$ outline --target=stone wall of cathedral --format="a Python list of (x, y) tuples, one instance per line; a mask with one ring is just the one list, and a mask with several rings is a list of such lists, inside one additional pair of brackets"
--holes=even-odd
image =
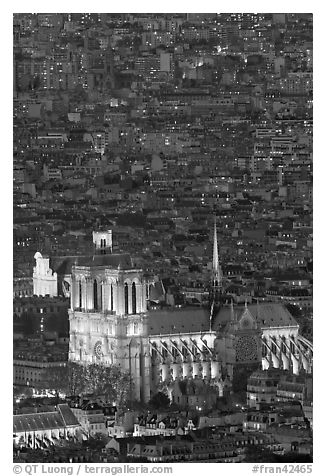
[(155, 393), (162, 384), (169, 385), (173, 380), (200, 378), (218, 387), (221, 396), (232, 381), (235, 369), (242, 367), (256, 365), (266, 368), (274, 367), (287, 369), (298, 374), (302, 368), (306, 371), (311, 371), (312, 347), (298, 335), (298, 325), (261, 328), (246, 305), (241, 315), (236, 318), (232, 307), (230, 322), (223, 331), (173, 333), (164, 335), (149, 335), (146, 295), (147, 285), (140, 270), (134, 269), (125, 270), (91, 265), (89, 266), (73, 266), (71, 282), (70, 337), (69, 360), (84, 364), (89, 363), (101, 363), (105, 365), (116, 365), (131, 375), (131, 398), (148, 402), (151, 392)]
[(219, 395), (222, 396), (226, 387), (232, 379), (233, 365), (233, 357), (232, 352), (226, 355), (226, 350), (221, 344), (221, 340), (217, 338), (216, 332), (198, 333), (194, 333), (162, 335), (150, 335), (152, 386), (153, 390), (163, 383), (167, 385), (178, 379), (203, 379), (209, 383), (218, 387)]
[(84, 363), (102, 363), (106, 365), (115, 364), (123, 370), (130, 372), (132, 380), (132, 398), (145, 401), (149, 399), (149, 368), (150, 364), (147, 317), (146, 312), (146, 285), (142, 278), (140, 270), (114, 270), (101, 267), (77, 267), (73, 268), (72, 281), (71, 308), (69, 312), (70, 328), (70, 339), (69, 360)]

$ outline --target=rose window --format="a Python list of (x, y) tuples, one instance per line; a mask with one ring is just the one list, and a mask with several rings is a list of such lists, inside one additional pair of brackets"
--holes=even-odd
[(254, 361), (258, 359), (257, 344), (255, 338), (252, 336), (242, 336), (237, 340), (236, 347), (236, 361)]

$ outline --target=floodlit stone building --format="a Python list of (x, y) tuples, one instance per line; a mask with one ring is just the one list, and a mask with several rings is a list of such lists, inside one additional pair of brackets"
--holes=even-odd
[(107, 239), (94, 234), (95, 253), (90, 256), (82, 256), (67, 259), (61, 266), (66, 280), (69, 284), (70, 308), (69, 312), (70, 328), (69, 360), (83, 364), (95, 362), (110, 365), (114, 364), (131, 374), (131, 398), (145, 401), (163, 385), (167, 387), (175, 380), (200, 378), (216, 388), (217, 394), (221, 396), (227, 392), (238, 373), (270, 368), (282, 368), (296, 374), (301, 370), (312, 372), (312, 344), (299, 335), (299, 326), (285, 307), (277, 303), (252, 304), (234, 307), (232, 303), (222, 306), (222, 273), (219, 261), (215, 226), (214, 233), (212, 280), (212, 304), (210, 309), (187, 307), (179, 309), (172, 307), (165, 310), (147, 310), (150, 282), (145, 278), (142, 270), (134, 267), (130, 254), (112, 254), (112, 235), (108, 232)]

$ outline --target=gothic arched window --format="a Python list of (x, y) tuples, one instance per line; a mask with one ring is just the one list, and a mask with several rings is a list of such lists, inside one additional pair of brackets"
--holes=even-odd
[(82, 284), (80, 280), (79, 282), (79, 307), (81, 310), (82, 306)]
[(125, 314), (128, 314), (128, 306), (129, 302), (128, 304), (129, 299), (128, 290), (128, 285), (129, 284), (125, 283), (124, 293), (125, 299)]
[(98, 281), (94, 280), (93, 285), (93, 303), (94, 303), (93, 307), (96, 311), (98, 308), (98, 301), (97, 286), (97, 282)]
[(135, 314), (136, 314), (136, 285), (133, 281), (132, 286), (132, 313)]
[(103, 283), (100, 284), (99, 301), (99, 309), (102, 310), (103, 306), (102, 307), (103, 297)]

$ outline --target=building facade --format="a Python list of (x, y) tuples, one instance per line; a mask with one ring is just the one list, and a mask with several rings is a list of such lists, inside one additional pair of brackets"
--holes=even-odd
[(138, 400), (148, 400), (150, 396), (150, 356), (148, 334), (148, 316), (146, 312), (146, 284), (141, 270), (132, 268), (129, 255), (103, 255), (96, 256), (82, 266), (73, 266), (72, 271), (71, 302), (71, 308), (69, 312), (70, 328), (70, 339), (69, 360), (83, 363), (101, 363), (107, 365), (117, 365), (121, 370), (130, 372), (132, 377), (133, 397)]
[(171, 307), (155, 310), (147, 310), (147, 304), (151, 283), (144, 275), (142, 270), (134, 267), (130, 254), (112, 254), (112, 233), (93, 236), (95, 251), (93, 255), (76, 257), (60, 268), (69, 284), (70, 308), (69, 313), (70, 331), (69, 360), (82, 364), (97, 363), (117, 366), (123, 371), (130, 373), (130, 397), (137, 400), (146, 401), (162, 387), (168, 389), (175, 380), (202, 379), (207, 384), (216, 388), (217, 395), (222, 396), (228, 393), (234, 380), (242, 373), (271, 368), (285, 369), (296, 375), (302, 370), (309, 373), (312, 369), (312, 343), (299, 335), (299, 326), (287, 309), (279, 303), (247, 304), (240, 306), (222, 303), (222, 273), (219, 261), (215, 227), (214, 236), (212, 277), (211, 308), (186, 307), (182, 308)]

